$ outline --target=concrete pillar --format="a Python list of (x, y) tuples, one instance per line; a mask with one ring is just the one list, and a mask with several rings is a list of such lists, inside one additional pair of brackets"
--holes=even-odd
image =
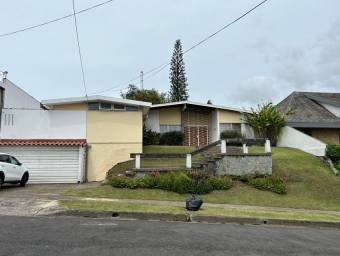
[(266, 140), (265, 147), (265, 153), (271, 153), (271, 145), (270, 140)]
[(135, 169), (140, 169), (141, 167), (141, 161), (140, 154), (136, 154), (135, 161)]
[(186, 157), (186, 168), (191, 169), (192, 167), (192, 155), (191, 154), (187, 154)]
[(226, 153), (226, 140), (221, 140), (221, 153), (224, 154)]
[(243, 152), (244, 154), (248, 154), (249, 151), (247, 145), (245, 144), (243, 144)]

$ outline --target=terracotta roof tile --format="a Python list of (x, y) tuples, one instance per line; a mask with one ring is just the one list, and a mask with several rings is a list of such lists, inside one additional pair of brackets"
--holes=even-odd
[(0, 139), (0, 146), (85, 146), (86, 144), (86, 140), (84, 139)]

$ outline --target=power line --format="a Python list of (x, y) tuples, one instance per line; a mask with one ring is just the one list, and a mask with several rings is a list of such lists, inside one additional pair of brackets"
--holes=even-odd
[[(209, 35), (202, 40), (198, 42), (183, 52), (184, 55), (193, 50), (199, 46), (203, 44), (212, 38), (243, 18), (268, 1), (270, 0), (264, 0), (235, 19), (222, 27), (213, 33)], [(170, 65), (170, 62), (166, 62), (164, 63), (145, 72), (144, 71), (144, 75), (146, 75), (150, 74), (151, 75), (144, 77), (144, 81), (156, 75)], [(111, 90), (116, 89), (122, 86), (121, 84), (121, 86), (117, 86), (109, 88), (106, 89), (101, 91), (100, 93), (111, 91)], [(133, 79), (132, 81), (136, 80), (137, 79)], [(126, 87), (127, 88), (122, 88), (124, 89), (128, 88)]]
[[(41, 23), (31, 26), (27, 27), (14, 31), (1, 34), (0, 33), (0, 37), (5, 37), (13, 35), (19, 33), (24, 32), (29, 30), (38, 28), (43, 26), (48, 25), (52, 23), (58, 22), (65, 19), (72, 17), (75, 14), (71, 13), (73, 14), (70, 14), (57, 18)], [(89, 7), (76, 12), (76, 14), (80, 14), (91, 10), (115, 1), (116, 0), (109, 0)]]
[(77, 19), (76, 12), (75, 4), (75, 0), (72, 0), (73, 11), (74, 21), (76, 35), (78, 51), (81, 68), (82, 74), (83, 83), (86, 99), (87, 97), (87, 89), (86, 85), (85, 74), (84, 70), (83, 61), (80, 44), (78, 29)]

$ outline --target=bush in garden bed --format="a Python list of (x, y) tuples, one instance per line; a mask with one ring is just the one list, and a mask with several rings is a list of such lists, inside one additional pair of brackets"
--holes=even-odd
[(287, 185), (285, 180), (281, 178), (273, 176), (255, 175), (252, 176), (250, 175), (247, 176), (235, 177), (232, 178), (248, 184), (258, 189), (270, 191), (279, 194), (287, 194)]
[(170, 172), (172, 173), (147, 175), (142, 178), (136, 178), (120, 177), (116, 176), (111, 178), (110, 183), (113, 187), (135, 189), (139, 188), (156, 189), (161, 189), (175, 192), (181, 194), (206, 194), (214, 190), (227, 190), (231, 188), (233, 184), (232, 178), (226, 177), (211, 177), (205, 174), (198, 172)]

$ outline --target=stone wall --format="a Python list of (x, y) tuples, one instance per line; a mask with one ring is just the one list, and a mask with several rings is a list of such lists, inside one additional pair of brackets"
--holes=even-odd
[(262, 154), (223, 154), (220, 159), (216, 161), (216, 175), (220, 176), (227, 175), (231, 175), (240, 176), (244, 175), (255, 174), (255, 173), (259, 174), (272, 175), (272, 157), (271, 153), (264, 153)]

